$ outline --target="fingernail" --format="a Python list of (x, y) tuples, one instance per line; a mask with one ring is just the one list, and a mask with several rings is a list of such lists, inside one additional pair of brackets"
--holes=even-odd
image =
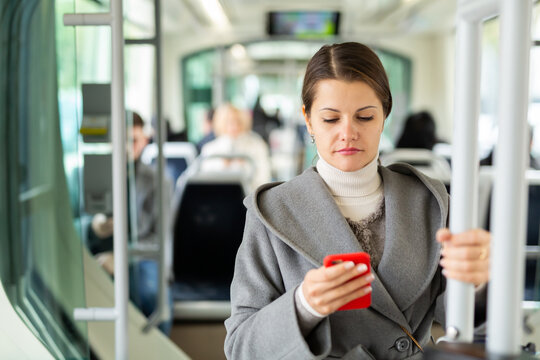
[(441, 271), (442, 275), (447, 276), (447, 272), (448, 273), (446, 269), (444, 269)]
[(346, 262), (345, 261), (344, 267), (347, 269), (352, 269), (350, 268), (354, 267), (354, 262), (350, 261)]
[(365, 264), (361, 264), (357, 266), (357, 270), (362, 273), (363, 272), (367, 271), (367, 266)]
[(372, 282), (370, 281), (374, 280), (375, 277), (374, 276), (371, 272), (369, 275), (367, 275), (365, 279), (367, 280), (365, 281)]
[(366, 287), (365, 286), (366, 293), (368, 293), (372, 291), (372, 287), (370, 286)]

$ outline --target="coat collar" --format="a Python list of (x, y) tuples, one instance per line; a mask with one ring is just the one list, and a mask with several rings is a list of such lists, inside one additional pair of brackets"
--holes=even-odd
[[(379, 171), (383, 179), (386, 217), (386, 227), (384, 252), (372, 285), (372, 308), (410, 330), (403, 311), (413, 304), (429, 285), (438, 266), (440, 248), (435, 240), (435, 231), (445, 225), (448, 205), (446, 192), (443, 186), (424, 176), (408, 166), (399, 165), (388, 168), (380, 167)], [(326, 255), (340, 253), (358, 252), (363, 250), (324, 183), (314, 168), (309, 168), (301, 175), (288, 182), (263, 185), (246, 204), (254, 209), (263, 223), (284, 242), (316, 266), (321, 266)]]

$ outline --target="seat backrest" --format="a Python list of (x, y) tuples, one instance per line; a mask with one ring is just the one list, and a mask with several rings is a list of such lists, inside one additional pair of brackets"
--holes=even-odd
[(527, 233), (527, 245), (540, 245), (540, 170), (528, 170), (527, 177), (529, 185), (528, 194), (528, 210)]
[(397, 149), (389, 153), (381, 154), (380, 158), (382, 165), (387, 166), (393, 163), (400, 162), (408, 163), (427, 175), (445, 182), (449, 182), (451, 175), (451, 171), (450, 166), (444, 158), (426, 149)]
[[(540, 243), (540, 171), (528, 169), (526, 175), (528, 186), (527, 192), (528, 196), (527, 218), (526, 237), (527, 252), (534, 248), (532, 256), (527, 256), (525, 264), (525, 279), (524, 300), (540, 301), (540, 260), (534, 254)], [(479, 191), (479, 198), (480, 196), (479, 210), (482, 215), (483, 197), (485, 201), (485, 222), (479, 225), (488, 230), (494, 230), (491, 223), (492, 207), (492, 195), (493, 181), (496, 175), (495, 168), (491, 166), (480, 166)], [(486, 192), (490, 193), (486, 196), (481, 193)]]
[[(166, 170), (173, 182), (174, 185), (182, 173), (194, 162), (197, 155), (197, 151), (195, 145), (189, 142), (167, 142), (163, 144), (163, 155), (166, 160)], [(149, 165), (154, 164), (157, 157), (158, 150), (156, 142), (146, 146), (141, 156), (141, 161)]]
[(233, 274), (236, 253), (242, 240), (246, 211), (243, 202), (245, 195), (244, 186), (241, 179), (212, 177), (208, 178), (193, 176), (183, 182), (179, 181), (177, 190), (181, 191), (174, 216), (173, 236), (174, 246), (174, 267), (175, 281), (184, 282), (231, 282)]

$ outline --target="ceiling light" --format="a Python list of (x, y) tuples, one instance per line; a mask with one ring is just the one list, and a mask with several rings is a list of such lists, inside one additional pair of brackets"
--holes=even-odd
[(200, 2), (205, 11), (207, 16), (217, 28), (224, 28), (229, 26), (230, 24), (229, 20), (226, 15), (221, 4), (220, 4), (219, 0), (201, 0)]
[(242, 45), (237, 43), (237, 44), (232, 45), (230, 49), (231, 55), (236, 59), (242, 59), (246, 57), (247, 55), (247, 53), (245, 47)]

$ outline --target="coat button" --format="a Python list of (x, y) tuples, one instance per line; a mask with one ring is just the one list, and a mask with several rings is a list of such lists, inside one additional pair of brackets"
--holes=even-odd
[(411, 344), (409, 339), (405, 337), (400, 337), (402, 338), (397, 339), (395, 343), (395, 348), (396, 346), (397, 351), (401, 352), (405, 352), (406, 351), (410, 348)]

